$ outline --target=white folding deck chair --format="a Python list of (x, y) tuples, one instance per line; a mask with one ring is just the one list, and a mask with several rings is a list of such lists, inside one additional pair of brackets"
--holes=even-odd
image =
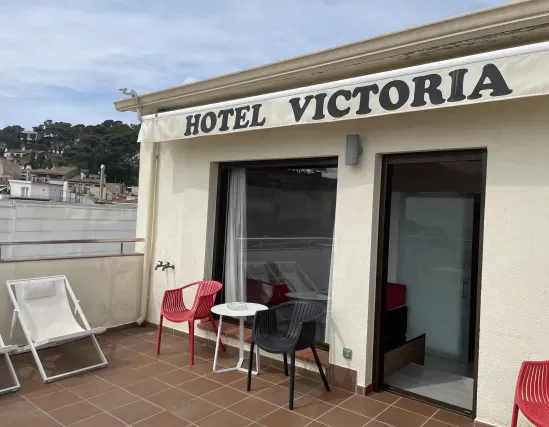
[(10, 352), (15, 350), (19, 347), (16, 345), (5, 345), (1, 335), (0, 336), (0, 355), (3, 355), (6, 361), (7, 367), (10, 372), (14, 385), (6, 388), (0, 389), (0, 395), (3, 394), (16, 391), (20, 388), (20, 384), (9, 356)]
[[(49, 382), (92, 370), (107, 366), (107, 361), (97, 341), (95, 334), (103, 333), (107, 328), (101, 327), (92, 329), (89, 324), (80, 306), (66, 277), (62, 276), (57, 276), (7, 281), (7, 287), (14, 306), (14, 310), (12, 322), (12, 334), (17, 318), (19, 320), (44, 382)], [(49, 377), (45, 373), (42, 363), (36, 350), (41, 348), (79, 339), (90, 336), (98, 352), (102, 362), (92, 366)], [(74, 312), (71, 309), (68, 296), (69, 294), (74, 307)], [(80, 316), (81, 324), (77, 321), (76, 313)]]

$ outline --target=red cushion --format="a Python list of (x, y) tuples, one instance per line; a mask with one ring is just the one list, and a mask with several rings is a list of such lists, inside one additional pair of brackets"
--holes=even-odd
[(405, 305), (406, 286), (405, 285), (387, 282), (386, 303), (386, 311)]

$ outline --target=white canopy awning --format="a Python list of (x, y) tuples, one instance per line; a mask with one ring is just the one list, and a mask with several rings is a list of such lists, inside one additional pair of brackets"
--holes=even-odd
[(139, 138), (139, 142), (175, 140), (203, 136), (295, 125), (336, 121), (413, 111), (549, 94), (549, 42), (544, 42), (379, 73), (317, 85), (167, 112), (143, 117)]

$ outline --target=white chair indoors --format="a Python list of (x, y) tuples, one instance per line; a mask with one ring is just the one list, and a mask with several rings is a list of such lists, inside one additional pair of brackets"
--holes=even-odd
[[(107, 366), (107, 361), (94, 335), (102, 333), (107, 329), (103, 327), (91, 328), (74, 294), (69, 282), (65, 276), (46, 277), (7, 281), (7, 287), (14, 306), (12, 325), (12, 332), (18, 318), (44, 382), (50, 382), (99, 368)], [(87, 367), (49, 377), (45, 373), (42, 363), (36, 350), (42, 348), (80, 339), (90, 336), (101, 359), (101, 363)], [(72, 301), (73, 311), (69, 301), (69, 295)], [(80, 322), (76, 319), (79, 314)]]
[(17, 349), (19, 347), (15, 345), (5, 345), (0, 334), (0, 355), (3, 355), (5, 359), (7, 367), (11, 375), (14, 385), (9, 387), (3, 388), (0, 389), (0, 395), (3, 394), (16, 391), (20, 388), (20, 384), (9, 356), (9, 353)]

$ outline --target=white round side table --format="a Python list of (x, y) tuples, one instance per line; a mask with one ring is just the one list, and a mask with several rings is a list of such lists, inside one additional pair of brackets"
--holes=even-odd
[[(265, 310), (269, 307), (260, 304), (252, 303), (235, 302), (213, 306), (211, 312), (219, 315), (217, 336), (213, 367), (213, 372), (218, 373), (240, 370), (239, 371), (247, 372), (247, 369), (243, 368), (242, 366), (244, 359), (244, 323), (245, 317), (254, 316), (257, 311)], [(239, 341), (239, 360), (234, 368), (217, 369), (217, 363), (219, 347), (219, 343), (221, 338), (222, 324), (223, 316), (239, 318)], [(256, 370), (251, 372), (257, 375), (259, 372), (260, 359), (259, 361), (259, 349), (256, 345)]]

